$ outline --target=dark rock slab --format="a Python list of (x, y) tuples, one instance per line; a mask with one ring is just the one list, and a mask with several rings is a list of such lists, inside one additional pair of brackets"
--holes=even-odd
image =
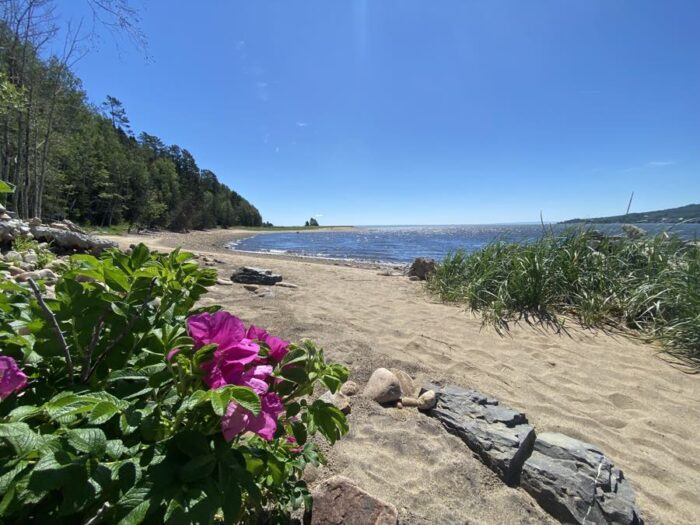
[(430, 384), (423, 387), (423, 391), (434, 390), (437, 398), (436, 406), (426, 413), (440, 420), (447, 430), (461, 438), (504, 482), (512, 486), (518, 483), (520, 471), (524, 461), (530, 454), (535, 438), (534, 428), (528, 424), (525, 414), (499, 405), (498, 401), (475, 390), (471, 390), (452, 385), (442, 387)]
[(542, 433), (537, 436), (532, 455), (524, 463), (521, 475), (521, 486), (548, 512), (563, 523), (588, 524), (611, 524), (637, 525), (642, 523), (635, 502), (635, 494), (623, 472), (614, 466), (606, 456), (595, 446), (558, 433)]
[(257, 268), (253, 267), (241, 267), (231, 275), (231, 280), (234, 282), (246, 284), (269, 285), (273, 285), (283, 280), (281, 275), (272, 273), (272, 271), (268, 269)]
[(434, 259), (422, 257), (417, 257), (413, 262), (409, 268), (407, 275), (410, 277), (416, 277), (420, 280), (426, 280), (429, 275), (434, 272), (436, 267), (436, 263)]
[(324, 481), (312, 491), (313, 503), (313, 508), (310, 525), (396, 525), (398, 521), (398, 512), (395, 506), (378, 499), (359, 488), (350, 479), (340, 476), (335, 476)]

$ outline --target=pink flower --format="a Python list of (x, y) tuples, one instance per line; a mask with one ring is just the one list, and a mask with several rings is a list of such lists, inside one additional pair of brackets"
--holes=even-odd
[(172, 361), (176, 355), (180, 352), (180, 349), (179, 348), (175, 348), (171, 350), (170, 350), (167, 355), (167, 359), (168, 361)]
[[(286, 440), (289, 445), (296, 445), (297, 441), (295, 437), (293, 436), (288, 436), (287, 435)], [(303, 447), (297, 446), (296, 447), (292, 447), (290, 448), (290, 452), (295, 453), (299, 453), (303, 451)]]
[(10, 394), (18, 392), (24, 389), (27, 383), (27, 376), (19, 369), (15, 360), (8, 356), (0, 355), (0, 400), (2, 400), (9, 396)]
[(225, 350), (231, 348), (245, 338), (246, 334), (245, 327), (242, 321), (238, 318), (225, 311), (220, 311), (212, 314), (206, 312), (201, 314), (194, 315), (188, 318), (187, 323), (189, 333), (195, 343), (195, 350), (200, 348), (208, 344), (217, 343), (219, 350)]
[(284, 358), (288, 352), (289, 342), (273, 336), (268, 336), (264, 341), (269, 347), (269, 356), (272, 361), (276, 363), (281, 362)]
[(236, 436), (246, 432), (252, 432), (269, 441), (273, 439), (275, 433), (277, 428), (277, 420), (279, 416), (284, 410), (281, 400), (275, 393), (267, 393), (261, 397), (261, 410), (258, 416), (254, 416), (251, 412), (234, 402), (230, 403), (224, 416), (221, 422), (221, 426), (223, 435), (226, 440), (230, 441)]
[(211, 388), (216, 388), (228, 384), (239, 384), (235, 381), (240, 378), (245, 369), (245, 365), (253, 362), (258, 357), (259, 345), (247, 338), (244, 324), (236, 317), (226, 312), (221, 311), (213, 314), (204, 313), (189, 317), (187, 322), (189, 332), (195, 343), (195, 350), (213, 342), (218, 345), (210, 361), (202, 365), (204, 372), (204, 382)]
[(251, 324), (245, 336), (250, 339), (259, 341), (264, 342), (268, 336), (268, 332), (262, 328), (252, 325)]

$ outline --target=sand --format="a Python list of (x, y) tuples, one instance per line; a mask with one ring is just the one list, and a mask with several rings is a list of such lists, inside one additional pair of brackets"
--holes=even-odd
[[(225, 278), (239, 265), (256, 265), (273, 269), (299, 289), (272, 287), (272, 296), (259, 297), (239, 285), (213, 287), (205, 302), (222, 304), (245, 321), (258, 324), (293, 341), (308, 337), (326, 349), (329, 358), (348, 365), (353, 379), (362, 384), (376, 367), (402, 367), (420, 381), (447, 381), (478, 389), (527, 414), (538, 431), (559, 431), (600, 446), (632, 482), (643, 517), (648, 524), (688, 524), (700, 522), (700, 377), (661, 355), (655, 347), (620, 336), (581, 330), (572, 323), (566, 334), (526, 325), (515, 326), (503, 337), (458, 306), (438, 303), (425, 292), (423, 285), (399, 276), (388, 276), (372, 267), (352, 267), (291, 258), (235, 254), (222, 249), (224, 242), (251, 232), (215, 231), (184, 234), (115, 237), (123, 247), (139, 241), (164, 250), (180, 245), (217, 258), (220, 275)], [(446, 433), (437, 422), (411, 409), (384, 409), (368, 401), (356, 400), (350, 417), (351, 433), (328, 452), (329, 465), (309, 474), (311, 482), (338, 472), (351, 478), (368, 491), (398, 506), (404, 523), (552, 523), (524, 490), (505, 487), (458, 439)]]

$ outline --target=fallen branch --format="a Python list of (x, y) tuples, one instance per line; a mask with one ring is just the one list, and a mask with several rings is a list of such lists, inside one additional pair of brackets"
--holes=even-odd
[(39, 305), (47, 318), (58, 340), (64, 354), (69, 376), (70, 382), (73, 383), (73, 364), (68, 345), (62, 332), (55, 316), (45, 302), (37, 285), (31, 277), (28, 282), (37, 300)]

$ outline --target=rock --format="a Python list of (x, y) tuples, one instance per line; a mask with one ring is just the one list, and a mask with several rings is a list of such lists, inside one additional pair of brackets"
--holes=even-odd
[(398, 378), (390, 371), (384, 368), (378, 368), (371, 376), (363, 392), (364, 396), (370, 398), (379, 403), (390, 403), (400, 400), (401, 396), (401, 385)]
[(344, 395), (348, 396), (352, 396), (356, 395), (359, 391), (359, 386), (356, 382), (352, 381), (348, 381), (342, 385), (339, 391)]
[(37, 264), (38, 260), (38, 257), (34, 250), (28, 250), (28, 251), (24, 253), (22, 257), (24, 261), (24, 262), (32, 264)]
[(95, 255), (100, 255), (105, 249), (116, 247), (116, 242), (69, 230), (67, 226), (63, 225), (65, 229), (43, 226), (35, 226), (31, 228), (31, 232), (38, 241), (49, 242), (53, 248), (65, 251), (71, 251), (76, 250), (82, 252), (88, 252)]
[(226, 286), (232, 286), (233, 284), (231, 281), (219, 278), (216, 282), (217, 285)]
[(249, 284), (268, 285), (273, 285), (282, 281), (282, 276), (278, 274), (273, 274), (271, 270), (251, 267), (241, 267), (231, 275), (231, 279), (233, 282)]
[(430, 258), (418, 257), (413, 262), (409, 268), (407, 275), (410, 277), (416, 277), (421, 280), (426, 280), (431, 273), (435, 271), (436, 265), (435, 260)]
[(37, 217), (32, 217), (28, 222), (28, 223), (30, 227), (34, 226), (38, 226), (42, 224), (42, 223), (41, 219)]
[(0, 220), (3, 221), (9, 221), (13, 218), (11, 216), (4, 212), (2, 213), (0, 213)]
[(27, 262), (22, 262), (18, 264), (20, 268), (21, 268), (25, 271), (33, 271), (35, 268), (35, 264), (34, 264)]
[(40, 277), (39, 273), (34, 271), (29, 271), (31, 272), (24, 272), (15, 276), (14, 279), (18, 282), (26, 282), (30, 279), (35, 280), (35, 281), (40, 279)]
[(267, 290), (263, 290), (255, 293), (256, 296), (260, 298), (272, 298), (276, 297), (275, 293), (271, 291)]
[(351, 412), (351, 407), (349, 399), (344, 395), (340, 392), (333, 394), (329, 391), (328, 391), (319, 398), (323, 401), (329, 403), (333, 405), (337, 408), (343, 413), (347, 415)]
[(40, 278), (48, 283), (55, 283), (58, 278), (56, 274), (50, 269), (45, 268), (36, 272)]
[(11, 250), (6, 253), (4, 257), (6, 262), (14, 262), (21, 263), (23, 260), (22, 255), (18, 252)]
[(543, 433), (537, 436), (532, 455), (524, 464), (521, 476), (521, 485), (544, 509), (561, 522), (580, 524), (610, 524), (629, 525), (642, 523), (635, 502), (635, 493), (624, 476), (597, 447), (559, 433)]
[(249, 291), (252, 292), (254, 292), (258, 290), (258, 286), (252, 285), (244, 285), (244, 288)]
[(409, 279), (409, 281), (415, 281), (413, 282), (420, 281), (422, 280), (419, 277), (415, 276), (410, 276)]
[(350, 479), (340, 476), (335, 476), (322, 482), (312, 491), (313, 507), (311, 525), (396, 525), (398, 521), (398, 511), (394, 505), (379, 500), (358, 487)]
[(436, 397), (436, 405), (426, 413), (440, 420), (447, 430), (461, 438), (506, 484), (513, 486), (517, 484), (522, 465), (531, 452), (535, 436), (534, 428), (528, 424), (524, 414), (499, 405), (497, 400), (488, 397), (475, 390), (468, 390), (457, 386), (449, 385), (443, 388), (433, 385), (427, 385), (422, 391), (434, 390)]
[(299, 286), (295, 284), (286, 282), (279, 282), (275, 285), (279, 287), (284, 287), (292, 289), (296, 289), (300, 287)]
[(401, 393), (402, 397), (406, 396), (409, 397), (413, 397), (418, 394), (417, 389), (414, 385), (413, 380), (409, 374), (402, 370), (394, 368), (391, 368), (390, 371), (396, 376), (399, 381), (401, 388)]
[(49, 224), (49, 227), (52, 228), (66, 231), (70, 231), (69, 227), (67, 225), (60, 222), (54, 222)]
[(9, 266), (7, 269), (10, 275), (15, 276), (20, 274), (24, 272), (24, 270), (15, 266)]
[(401, 403), (403, 407), (418, 407), (420, 403), (420, 402), (419, 398), (413, 397), (402, 397), (401, 399)]
[(432, 409), (437, 404), (437, 399), (435, 391), (431, 390), (426, 390), (420, 395), (418, 399), (419, 403), (417, 406), (418, 410), (425, 411)]

